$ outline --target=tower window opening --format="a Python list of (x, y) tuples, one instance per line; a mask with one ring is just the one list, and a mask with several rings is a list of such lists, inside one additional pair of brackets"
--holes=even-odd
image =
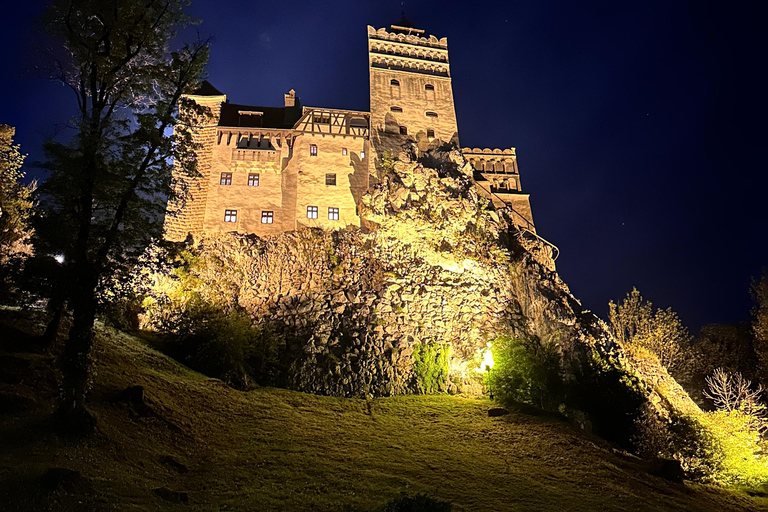
[(435, 133), (433, 129), (427, 129), (427, 137), (431, 139), (432, 139), (435, 137)]
[(342, 154), (343, 156), (347, 156), (348, 155), (348, 151), (347, 148), (342, 148)]
[(310, 146), (310, 156), (317, 156), (318, 152), (317, 147), (317, 145), (313, 144), (311, 145)]
[(431, 117), (436, 118), (438, 117), (438, 113), (437, 113), (433, 111), (427, 111), (426, 114), (427, 117)]
[(407, 127), (405, 126), (399, 126), (399, 133), (402, 135), (407, 135)]
[(248, 178), (248, 183), (247, 181), (248, 186), (259, 186), (259, 176), (261, 175), (254, 173), (249, 173)]
[(228, 222), (235, 223), (237, 220), (237, 210), (225, 210), (224, 222)]
[(220, 178), (220, 185), (231, 185), (232, 183), (232, 175), (231, 171), (226, 173), (221, 173)]
[(391, 86), (398, 86), (399, 88), (400, 84), (399, 81), (395, 79), (392, 79), (390, 82)]
[(274, 212), (272, 211), (262, 211), (261, 222), (261, 223), (266, 224), (272, 224), (273, 222), (274, 216)]
[(433, 91), (435, 90), (434, 85), (430, 84), (426, 84), (425, 86), (425, 90), (429, 91)]
[(308, 206), (307, 209), (307, 218), (310, 219), (317, 219), (318, 217), (318, 206)]
[(328, 210), (328, 219), (331, 220), (339, 220), (339, 208), (333, 207), (329, 207)]
[(326, 173), (325, 178), (325, 184), (328, 186), (336, 186), (336, 174), (334, 173)]
[(391, 106), (390, 109), (391, 111), (396, 112), (403, 112), (403, 111), (402, 107), (396, 106)]

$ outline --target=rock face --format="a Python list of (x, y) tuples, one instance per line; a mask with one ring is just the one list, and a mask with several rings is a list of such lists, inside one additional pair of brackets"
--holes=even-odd
[[(434, 150), (416, 162), (413, 154), (403, 153), (395, 160), (383, 160), (378, 183), (363, 197), (359, 208), (363, 229), (328, 231), (307, 229), (266, 238), (232, 234), (206, 236), (192, 243), (192, 251), (204, 263), (193, 270), (202, 285), (197, 292), (205, 301), (246, 310), (255, 321), (279, 326), (287, 341), (289, 387), (302, 391), (341, 396), (375, 396), (425, 392), (414, 371), (415, 353), (447, 354), (448, 377), (440, 386), (447, 392), (479, 393), (477, 371), (479, 353), (501, 332), (549, 347), (560, 355), (563, 382), (575, 381), (596, 359), (617, 369), (625, 358), (601, 320), (584, 310), (553, 269), (549, 247), (537, 240), (525, 238), (510, 219), (510, 211), (489, 209), (487, 200), (477, 195), (471, 167), (457, 149)], [(160, 276), (156, 289), (169, 296), (179, 295), (172, 275)]]

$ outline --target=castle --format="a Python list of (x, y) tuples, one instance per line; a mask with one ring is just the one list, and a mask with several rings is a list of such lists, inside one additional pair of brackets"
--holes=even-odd
[[(206, 82), (188, 98), (211, 109), (212, 121), (193, 127), (193, 138), (202, 146), (197, 155), (200, 177), (191, 180), (184, 204), (170, 202), (169, 211), (176, 210), (176, 215), (166, 215), (165, 235), (168, 240), (183, 240), (190, 233), (229, 231), (267, 235), (295, 230), (303, 226), (337, 229), (362, 224), (356, 207), (364, 193), (377, 182), (377, 166), (386, 150), (401, 147), (406, 140), (414, 141), (420, 152), (447, 142), (458, 144), (458, 131), (453, 96), (446, 38), (429, 37), (405, 18), (389, 29), (368, 27), (370, 91), (370, 112), (302, 106), (294, 90), (285, 94), (283, 107), (264, 107), (229, 103), (225, 95)], [(502, 149), (461, 148), (462, 153), (473, 166), (479, 193), (485, 196), (497, 207), (510, 207), (516, 223), (528, 232), (535, 233), (528, 194), (522, 192), (514, 148)]]

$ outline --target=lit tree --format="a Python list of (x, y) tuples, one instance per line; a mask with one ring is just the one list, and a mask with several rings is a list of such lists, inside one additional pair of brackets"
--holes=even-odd
[(612, 332), (617, 339), (628, 347), (636, 346), (641, 347), (653, 353), (667, 370), (679, 374), (687, 372), (691, 363), (690, 345), (692, 337), (677, 315), (671, 308), (654, 310), (651, 302), (645, 301), (637, 289), (634, 288), (620, 304), (609, 302), (609, 321)]
[(750, 290), (755, 305), (752, 310), (753, 321), (752, 322), (752, 328), (754, 336), (754, 347), (760, 363), (760, 379), (764, 384), (768, 383), (768, 271), (763, 270), (760, 280), (753, 277)]
[(32, 197), (34, 185), (23, 185), (21, 181), (25, 174), (21, 169), (25, 156), (20, 153), (19, 146), (13, 144), (15, 129), (9, 126), (0, 124), (0, 265), (7, 265), (9, 261), (15, 254), (29, 252), (23, 249), (29, 236), (29, 229), (28, 225), (33, 206)]
[(768, 428), (768, 422), (766, 418), (766, 407), (762, 402), (762, 387), (753, 388), (751, 381), (744, 379), (740, 372), (730, 373), (721, 368), (717, 368), (712, 375), (705, 378), (709, 389), (704, 391), (704, 395), (712, 401), (717, 409), (726, 412), (739, 412), (748, 416), (752, 428), (764, 433)]
[(192, 121), (186, 117), (204, 114), (184, 101), (183, 94), (191, 92), (201, 79), (208, 54), (207, 42), (199, 42), (170, 52), (175, 31), (192, 21), (184, 12), (187, 0), (54, 0), (44, 17), (46, 30), (55, 42), (51, 57), (53, 77), (73, 90), (77, 106), (76, 135), (70, 143), (46, 143), (47, 167), (52, 173), (40, 188), (43, 213), (39, 223), (38, 241), (45, 249), (66, 256), (67, 301), (72, 312), (72, 323), (61, 359), (63, 378), (59, 415), (65, 427), (90, 431), (94, 420), (85, 408), (97, 290), (117, 273), (126, 270), (152, 239), (160, 234), (165, 199), (171, 195), (171, 161), (190, 174), (196, 173), (195, 148), (188, 130), (172, 128)]

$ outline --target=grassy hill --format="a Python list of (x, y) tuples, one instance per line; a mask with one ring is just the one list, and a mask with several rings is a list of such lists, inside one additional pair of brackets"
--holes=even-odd
[[(98, 435), (81, 442), (63, 440), (52, 434), (49, 417), (55, 396), (55, 380), (49, 356), (17, 352), (0, 352), (0, 367), (15, 368), (0, 386), (3, 397), (26, 396), (37, 404), (25, 411), (0, 415), (0, 510), (198, 510), (311, 511), (374, 510), (401, 493), (424, 494), (452, 503), (454, 511), (583, 510), (768, 510), (768, 499), (691, 483), (677, 484), (644, 473), (639, 460), (576, 430), (560, 419), (526, 408), (501, 417), (488, 417), (491, 402), (450, 396), (411, 396), (365, 400), (322, 397), (266, 387), (243, 393), (185, 368), (132, 336), (99, 327), (95, 350), (95, 373), (91, 407), (98, 420)], [(145, 406), (121, 399), (121, 391), (136, 385), (144, 387)], [(49, 468), (66, 468), (80, 473), (50, 478)]]

